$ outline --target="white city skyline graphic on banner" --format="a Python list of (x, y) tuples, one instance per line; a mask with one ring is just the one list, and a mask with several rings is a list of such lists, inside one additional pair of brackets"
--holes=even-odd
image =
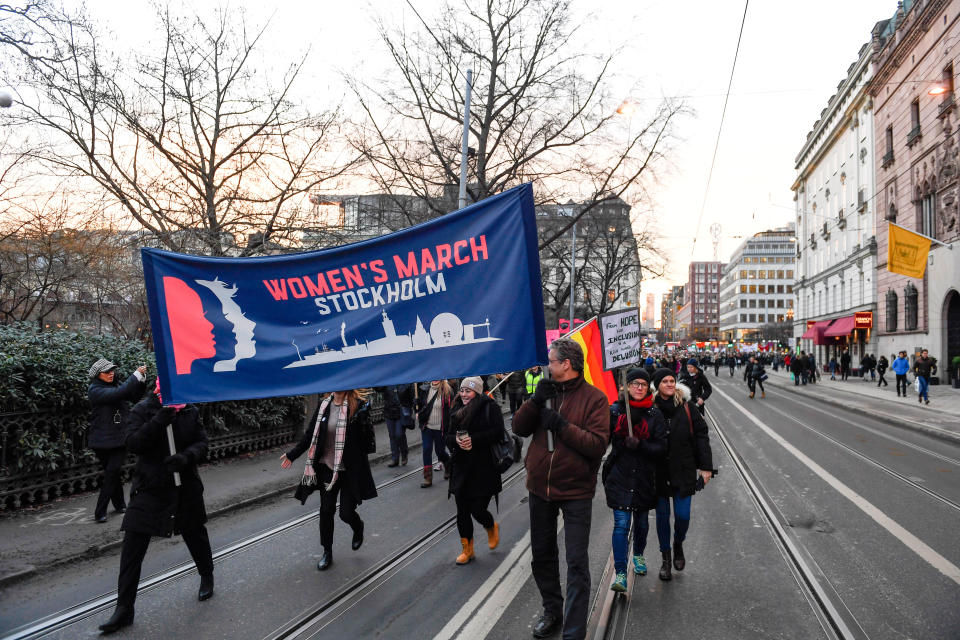
[[(458, 316), (448, 312), (439, 313), (431, 322), (429, 332), (425, 329), (418, 315), (414, 333), (397, 334), (393, 322), (388, 316), (386, 311), (382, 311), (382, 325), (385, 337), (359, 343), (355, 338), (353, 345), (349, 344), (346, 335), (346, 322), (341, 322), (340, 338), (343, 345), (341, 349), (329, 349), (324, 343), (322, 351), (318, 347), (314, 353), (305, 356), (301, 353), (295, 342), (291, 342), (297, 351), (298, 359), (283, 368), (301, 367), (382, 355), (460, 346), (502, 340), (491, 336), (489, 318), (483, 324), (464, 324)], [(486, 329), (486, 337), (477, 337), (477, 329)]]

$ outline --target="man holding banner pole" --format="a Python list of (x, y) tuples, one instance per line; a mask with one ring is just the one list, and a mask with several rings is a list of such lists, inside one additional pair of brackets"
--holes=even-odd
[[(609, 441), (609, 410), (606, 395), (584, 379), (584, 354), (579, 344), (567, 337), (552, 342), (548, 355), (550, 379), (542, 380), (531, 398), (519, 408), (513, 422), (514, 433), (523, 437), (532, 436), (525, 461), (531, 525), (532, 572), (542, 598), (543, 612), (532, 633), (536, 638), (547, 637), (562, 627), (565, 639), (585, 638), (589, 605), (590, 581), (588, 549), (593, 498), (595, 493), (598, 470)], [(557, 517), (563, 512), (567, 575), (566, 602), (561, 591), (557, 537)], [(551, 436), (554, 444), (552, 452), (548, 440)], [(550, 400), (557, 409), (546, 406)]]

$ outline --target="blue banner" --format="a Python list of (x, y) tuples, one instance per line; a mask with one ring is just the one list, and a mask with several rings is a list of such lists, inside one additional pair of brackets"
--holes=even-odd
[(535, 213), (531, 187), (528, 183), (440, 218), (379, 238), (320, 251), (256, 258), (212, 258), (144, 248), (142, 257), (156, 356), (164, 403), (204, 402), (306, 394), (518, 370), (547, 360)]

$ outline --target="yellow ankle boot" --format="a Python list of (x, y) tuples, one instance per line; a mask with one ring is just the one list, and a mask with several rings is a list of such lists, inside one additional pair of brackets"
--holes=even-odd
[(499, 527), (499, 523), (495, 522), (493, 526), (485, 529), (487, 533), (488, 537), (488, 543), (490, 550), (495, 549), (498, 545), (500, 536)]
[(461, 538), (462, 552), (456, 559), (456, 564), (460, 565), (464, 565), (470, 562), (474, 558), (473, 539)]

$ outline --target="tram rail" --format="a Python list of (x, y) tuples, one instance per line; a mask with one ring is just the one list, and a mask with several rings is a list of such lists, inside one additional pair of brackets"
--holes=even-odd
[[(777, 545), (818, 620), (827, 638), (834, 640), (861, 640), (868, 637), (815, 562), (787, 531), (783, 524), (785, 520), (772, 500), (762, 488), (708, 409), (706, 416), (713, 432), (729, 456), (734, 470), (745, 486), (758, 511), (765, 521)], [(620, 595), (607, 589), (602, 598), (599, 593), (594, 605), (593, 640), (621, 640), (627, 636), (627, 625), (632, 599), (634, 577), (632, 572), (628, 572), (628, 587), (626, 593)], [(613, 579), (613, 563), (611, 554), (599, 583), (601, 591)]]

